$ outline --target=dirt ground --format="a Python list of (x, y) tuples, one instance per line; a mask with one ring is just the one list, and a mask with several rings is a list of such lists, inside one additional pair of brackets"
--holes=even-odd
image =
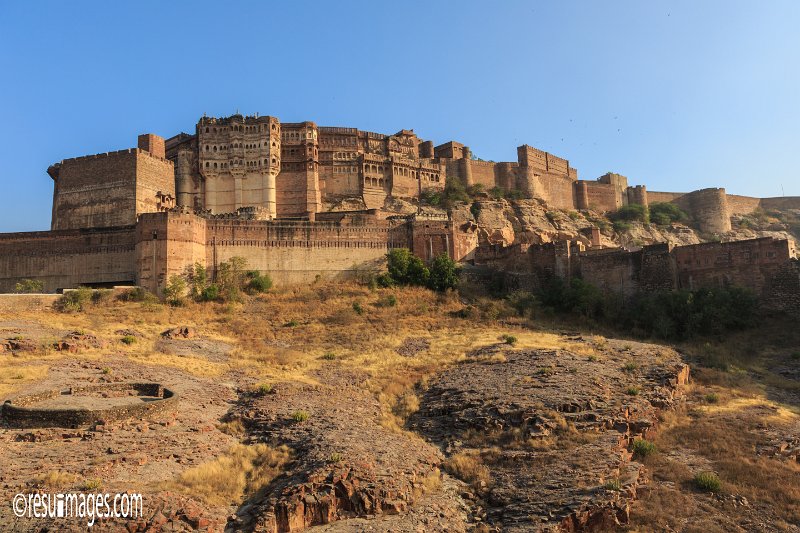
[[(0, 501), (10, 502), (16, 493), (94, 490), (143, 493), (145, 516), (135, 520), (101, 520), (92, 529), (100, 531), (442, 531), (534, 531), (589, 530), (669, 531), (797, 531), (800, 521), (799, 430), (792, 337), (773, 344), (755, 364), (714, 370), (699, 365), (692, 349), (613, 339), (570, 325), (532, 323), (501, 306), (479, 316), (464, 314), (465, 304), (457, 295), (438, 295), (422, 289), (370, 290), (364, 287), (323, 285), (253, 297), (240, 304), (192, 304), (178, 309), (150, 303), (108, 301), (74, 314), (28, 309), (0, 315), (0, 340), (12, 339), (23, 348), (0, 352), (0, 399), (75, 385), (124, 382), (158, 382), (180, 394), (176, 410), (146, 419), (115, 421), (75, 428), (0, 428)], [(0, 516), (1, 531), (53, 531), (53, 521), (12, 518), (5, 503)], [(701, 492), (691, 480), (698, 471), (714, 471), (722, 481), (721, 491)], [(70, 351), (53, 349), (55, 343), (74, 333), (98, 339)], [(180, 325), (193, 328), (192, 338), (163, 338), (162, 332)], [(634, 455), (633, 440), (642, 437), (655, 446), (653, 454)], [(62, 520), (56, 530), (86, 531), (82, 522)]]

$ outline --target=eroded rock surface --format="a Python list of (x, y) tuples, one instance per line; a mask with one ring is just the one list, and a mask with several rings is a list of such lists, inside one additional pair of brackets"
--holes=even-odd
[(263, 499), (247, 503), (246, 512), (240, 512), (232, 525), (240, 530), (277, 532), (298, 530), (347, 518), (403, 513), (423, 494), (427, 478), (437, 475), (442, 456), (437, 448), (410, 434), (397, 430), (388, 429), (381, 424), (381, 407), (376, 398), (363, 387), (365, 376), (326, 367), (317, 375), (321, 384), (277, 383), (270, 394), (246, 396), (237, 409), (255, 441), (285, 444), (294, 450), (296, 459), (285, 476), (278, 478)]
[(503, 527), (503, 531), (569, 531), (612, 526), (627, 520), (628, 506), (640, 482), (641, 464), (631, 461), (630, 444), (635, 437), (647, 437), (657, 423), (659, 410), (672, 407), (680, 393), (680, 386), (687, 382), (689, 370), (674, 351), (656, 345), (605, 342), (590, 354), (561, 350), (512, 350), (499, 345), (474, 352), (466, 362), (440, 374), (422, 395), (420, 411), (412, 417), (411, 427), (441, 445), (448, 455), (468, 452), (489, 468), (490, 480), (482, 489), (490, 522)]

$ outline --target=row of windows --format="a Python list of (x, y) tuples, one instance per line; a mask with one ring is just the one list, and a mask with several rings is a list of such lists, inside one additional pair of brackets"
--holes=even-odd
[[(234, 143), (229, 147), (231, 148), (236, 149), (251, 149), (266, 148), (268, 147), (266, 142), (262, 143), (250, 144)], [(225, 145), (221, 146), (213, 145), (205, 145), (205, 151), (211, 151), (215, 152), (228, 150), (229, 146)], [(277, 143), (273, 141), (272, 143), (272, 147), (277, 149)]]
[(314, 138), (313, 132), (309, 131), (310, 132), (306, 132), (305, 136), (300, 132), (281, 132), (281, 139), (297, 140), (305, 138), (306, 139), (310, 139)]
[[(266, 125), (248, 126), (235, 125), (230, 127), (205, 127), (205, 133), (221, 133), (229, 131), (243, 132), (250, 133), (262, 132), (266, 131)], [(272, 123), (271, 128), (273, 131), (277, 129), (276, 125)]]
[(379, 187), (384, 188), (387, 182), (384, 179), (372, 178), (365, 178), (364, 181), (365, 186)]
[(321, 137), (321, 144), (329, 145), (342, 146), (354, 146), (358, 143), (355, 137), (342, 138), (340, 137)]
[(333, 152), (333, 159), (346, 160), (352, 160), (357, 159), (359, 153), (355, 152)]
[(333, 169), (333, 173), (354, 173), (358, 171), (358, 167), (350, 167), (334, 166)]
[[(254, 161), (234, 160), (231, 165), (232, 166), (262, 167), (262, 164), (261, 160)], [(223, 162), (219, 163), (219, 167), (217, 162), (213, 162), (213, 167), (211, 162), (205, 161), (205, 168), (210, 168), (217, 169), (219, 168), (224, 169), (228, 169), (228, 162)], [(263, 159), (263, 166), (269, 165), (269, 159)], [(272, 164), (274, 165), (278, 163), (277, 158), (272, 158)]]

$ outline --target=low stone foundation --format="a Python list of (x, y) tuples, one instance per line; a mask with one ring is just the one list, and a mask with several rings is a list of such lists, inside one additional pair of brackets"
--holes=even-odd
[[(178, 395), (157, 383), (116, 383), (111, 384), (79, 386), (64, 390), (52, 390), (32, 395), (20, 396), (12, 400), (7, 400), (2, 407), (2, 420), (5, 425), (24, 428), (45, 427), (56, 427), (75, 428), (90, 425), (98, 421), (105, 422), (148, 417), (174, 409), (178, 401)], [(110, 394), (133, 390), (138, 397), (150, 397), (155, 399), (127, 405), (119, 405), (94, 409), (84, 408), (36, 407), (36, 405), (61, 396), (71, 396), (99, 394)], [(102, 404), (107, 395), (98, 399), (98, 404)]]

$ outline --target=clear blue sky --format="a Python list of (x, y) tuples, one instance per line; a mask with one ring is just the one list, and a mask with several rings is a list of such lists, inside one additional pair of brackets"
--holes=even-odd
[(626, 174), (632, 184), (646, 184), (650, 190), (687, 190), (723, 185), (730, 193), (769, 196), (800, 195), (797, 160), (800, 143), (800, 1), (579, 1), (271, 2), (1, 2), (0, 9), (0, 179), (0, 232), (49, 229), (52, 182), (44, 170), (60, 159), (135, 146), (137, 133), (152, 132), (168, 137), (181, 131), (191, 132), (200, 115), (270, 114), (284, 121), (315, 120), (319, 125), (346, 126), (388, 133), (411, 127), (422, 137), (440, 143), (454, 138), (467, 144), (483, 159), (516, 160), (516, 145), (527, 143), (569, 159), (583, 179), (594, 179), (608, 170)]

